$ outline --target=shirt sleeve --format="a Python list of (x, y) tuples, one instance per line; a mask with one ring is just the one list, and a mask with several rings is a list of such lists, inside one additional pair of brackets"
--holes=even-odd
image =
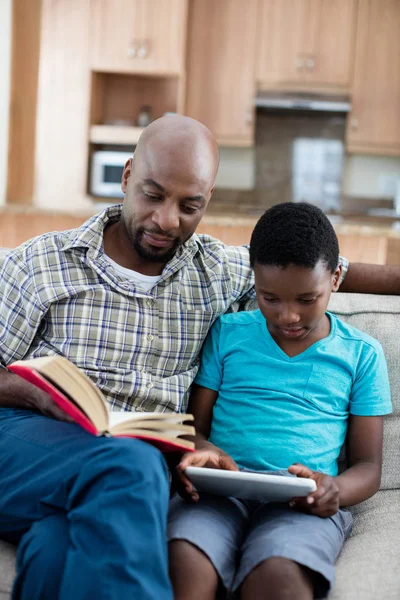
[(223, 373), (223, 365), (220, 356), (220, 344), (221, 322), (219, 318), (211, 329), (206, 339), (202, 350), (199, 370), (195, 379), (194, 383), (204, 387), (215, 391), (219, 391), (221, 385)]
[(340, 284), (342, 284), (347, 274), (349, 265), (349, 260), (342, 256), (339, 256), (339, 264), (341, 265), (342, 269), (340, 280)]
[(5, 255), (0, 261), (0, 276), (1, 284), (0, 307), (0, 367), (4, 369), (10, 363), (24, 358), (35, 336), (45, 312), (45, 308), (41, 304), (35, 285), (33, 276), (29, 273), (29, 263), (21, 247)]
[(365, 345), (366, 347), (361, 356), (354, 383), (351, 391), (349, 412), (354, 415), (363, 416), (378, 416), (392, 413), (392, 407), (390, 395), (390, 390), (387, 366), (383, 351), (380, 344), (376, 341), (376, 346)]

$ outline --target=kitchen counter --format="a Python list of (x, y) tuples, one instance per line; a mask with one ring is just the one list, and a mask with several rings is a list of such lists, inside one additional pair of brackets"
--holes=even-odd
[[(329, 215), (338, 235), (341, 252), (352, 261), (385, 264), (400, 264), (400, 217), (379, 217), (368, 213), (371, 207), (376, 206), (376, 201), (368, 201), (364, 199), (343, 198), (342, 207), (338, 213)], [(222, 240), (228, 244), (238, 245), (248, 243), (254, 226), (258, 219), (269, 206), (265, 201), (265, 194), (258, 192), (241, 192), (225, 190), (216, 190), (208, 209), (197, 229), (198, 233), (205, 233)], [(32, 237), (49, 231), (70, 229), (78, 226), (93, 214), (106, 206), (97, 204), (91, 213), (84, 211), (80, 213), (75, 212), (43, 211), (31, 206), (21, 206), (11, 205), (0, 207), (0, 246), (13, 247)], [(390, 203), (381, 202), (379, 206), (390, 209)]]
[[(346, 196), (342, 196), (339, 211), (327, 213), (335, 227), (341, 230), (353, 230), (357, 228), (367, 234), (384, 232), (394, 236), (400, 236), (400, 215), (391, 214), (392, 201), (383, 199), (374, 199)], [(255, 223), (265, 210), (274, 205), (268, 201), (268, 193), (261, 190), (243, 191), (216, 189), (202, 222), (212, 225), (234, 225), (250, 225)], [(377, 208), (382, 210), (382, 214), (374, 214)]]

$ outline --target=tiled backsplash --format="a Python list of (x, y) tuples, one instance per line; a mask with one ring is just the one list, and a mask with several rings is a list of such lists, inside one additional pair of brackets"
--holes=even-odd
[(318, 203), (318, 198), (324, 208), (336, 208), (340, 200), (340, 195), (343, 167), (345, 124), (345, 115), (304, 111), (259, 111), (257, 112), (256, 141), (256, 189), (263, 192), (271, 203), (294, 200), (301, 200)]
[[(258, 110), (256, 120), (256, 148), (235, 149), (221, 149), (221, 167), (213, 202), (237, 205), (243, 211), (242, 203), (248, 204), (250, 210), (255, 206), (270, 206), (279, 202), (292, 200), (298, 183), (308, 188), (310, 202), (321, 193), (321, 188), (325, 187), (325, 203), (321, 202), (322, 206), (327, 209), (337, 203), (338, 180), (343, 166), (341, 192), (344, 197), (362, 198), (371, 206), (392, 206), (394, 193), (389, 193), (390, 183), (400, 176), (400, 157), (364, 155), (347, 155), (344, 150), (345, 123), (346, 115), (314, 112), (272, 111)], [(300, 149), (303, 144), (313, 146), (317, 154), (317, 146), (325, 147), (325, 151), (320, 153), (320, 160), (328, 159), (330, 146), (335, 149), (326, 179), (320, 176), (321, 170), (311, 159), (310, 170), (300, 167), (297, 171), (303, 171), (303, 179), (295, 178), (295, 191), (292, 186), (293, 170), (293, 147)], [(337, 170), (332, 179), (328, 173)]]

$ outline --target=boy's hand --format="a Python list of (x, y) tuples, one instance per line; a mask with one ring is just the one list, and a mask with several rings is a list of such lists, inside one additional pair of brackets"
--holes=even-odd
[(290, 505), (298, 509), (320, 517), (327, 518), (337, 513), (339, 509), (339, 488), (333, 477), (319, 472), (313, 471), (307, 467), (298, 463), (296, 463), (288, 468), (289, 472), (294, 474), (299, 477), (311, 478), (316, 482), (317, 490), (306, 497), (293, 498)]
[(215, 449), (204, 449), (184, 454), (179, 464), (176, 468), (178, 479), (178, 492), (184, 499), (196, 502), (200, 498), (192, 483), (185, 473), (185, 469), (190, 466), (201, 467), (238, 471), (239, 469), (234, 460), (227, 454), (217, 448)]

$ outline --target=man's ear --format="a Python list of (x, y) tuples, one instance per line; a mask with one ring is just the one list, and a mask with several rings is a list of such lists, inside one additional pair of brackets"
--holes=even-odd
[(216, 186), (213, 186), (210, 191), (208, 196), (207, 205), (207, 207), (209, 203), (213, 194), (215, 187)]
[(339, 264), (332, 277), (332, 286), (331, 291), (334, 292), (338, 291), (339, 287), (340, 287), (342, 271), (342, 266), (343, 265)]
[(130, 176), (132, 172), (132, 166), (133, 158), (129, 158), (125, 164), (124, 169), (122, 175), (121, 184), (121, 188), (124, 194), (126, 193), (127, 184)]

